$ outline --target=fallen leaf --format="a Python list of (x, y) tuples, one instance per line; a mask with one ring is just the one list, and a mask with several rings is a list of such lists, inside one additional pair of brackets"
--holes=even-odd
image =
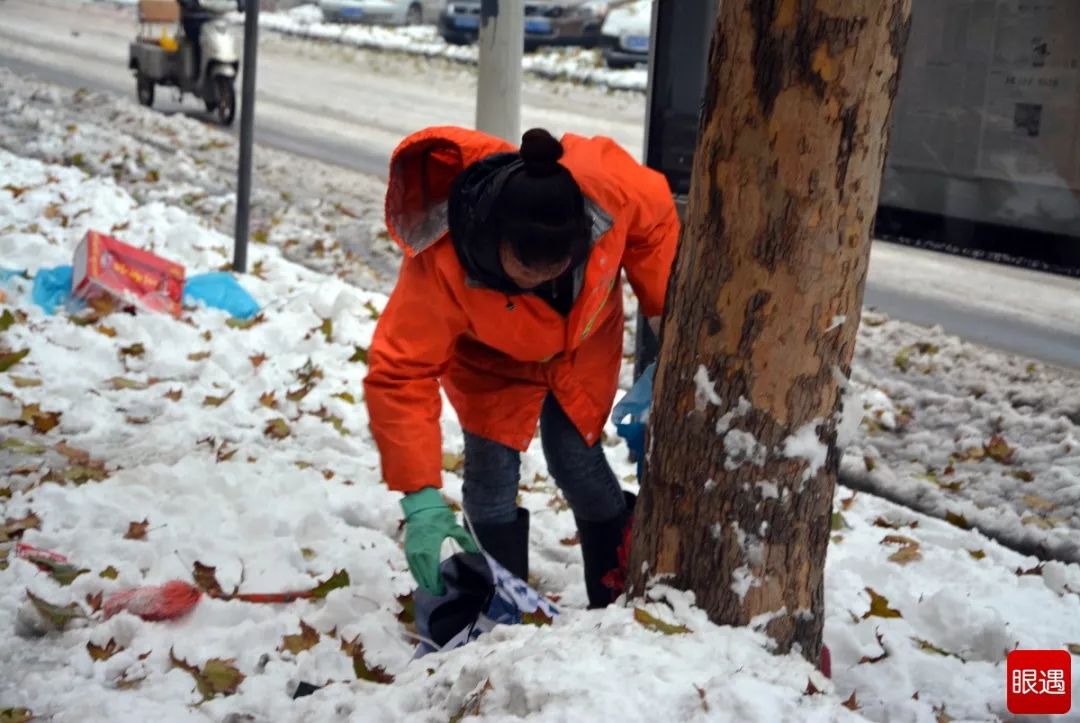
[(1028, 471), (1021, 470), (1010, 471), (1009, 475), (1013, 477), (1024, 482), (1033, 482), (1035, 478), (1034, 474)]
[(253, 266), (251, 272), (252, 275), (260, 279), (265, 280), (266, 276), (265, 265), (263, 260), (258, 260)]
[(943, 702), (940, 707), (934, 707), (933, 710), (936, 715), (936, 723), (951, 723), (955, 720), (947, 714), (945, 705)]
[(371, 320), (375, 321), (379, 319), (381, 315), (380, 311), (379, 311), (370, 300), (364, 304), (364, 308), (369, 311), (369, 316)]
[(340, 399), (352, 405), (356, 404), (355, 398), (349, 393), (346, 392), (333, 395), (333, 397)]
[(268, 422), (264, 430), (265, 435), (275, 439), (284, 439), (290, 436), (291, 431), (284, 419), (280, 418), (276, 418)]
[(1035, 575), (1042, 575), (1045, 563), (1040, 563), (1031, 568), (1023, 569), (1018, 567), (1015, 572), (1016, 576)]
[(701, 704), (703, 711), (707, 713), (709, 712), (709, 707), (706, 698), (706, 693), (705, 689), (695, 684), (694, 687), (698, 694)]
[(300, 549), (303, 559), (308, 560), (314, 559), (316, 556), (316, 551), (311, 548), (305, 547)]
[(354, 353), (348, 361), (352, 363), (359, 363), (368, 364), (368, 350), (360, 346), (354, 346)]
[(182, 398), (183, 394), (183, 390), (180, 388), (176, 388), (178, 389), (171, 390), (163, 394), (163, 398), (166, 398), (174, 402), (179, 402)]
[(442, 469), (447, 472), (460, 473), (464, 468), (464, 454), (460, 453), (444, 452), (442, 456)]
[(276, 394), (273, 392), (265, 392), (260, 396), (259, 401), (261, 405), (267, 408), (273, 409), (277, 407)]
[(341, 640), (341, 649), (352, 658), (355, 676), (359, 679), (381, 684), (390, 684), (394, 682), (394, 676), (388, 674), (382, 666), (371, 666), (365, 661), (363, 647), (358, 637), (351, 641)]
[(318, 644), (320, 637), (318, 631), (311, 627), (302, 620), (300, 622), (300, 634), (284, 635), (282, 643), (278, 650), (281, 652), (287, 651), (295, 655), (303, 651), (308, 650)]
[(909, 537), (901, 535), (894, 535), (887, 535), (881, 540), (879, 544), (895, 544), (905, 546), (914, 546), (918, 547), (919, 542)]
[(984, 446), (987, 455), (994, 460), (1002, 464), (1008, 465), (1012, 463), (1014, 457), (1015, 451), (1001, 435), (993, 435), (990, 440)]
[(143, 356), (145, 353), (145, 346), (141, 343), (137, 343), (119, 348), (119, 354), (123, 357), (134, 357), (138, 358)]
[(211, 356), (211, 351), (204, 351), (202, 352), (198, 352), (187, 355), (187, 359), (190, 361), (196, 362), (204, 360)]
[(6, 331), (17, 322), (16, 321), (15, 316), (6, 308), (1, 316), (0, 314), (0, 332)]
[(335, 476), (334, 472), (328, 469), (323, 471), (322, 474), (325, 480), (329, 481)]
[(28, 189), (28, 187), (22, 187), (16, 186), (12, 184), (8, 184), (3, 186), (3, 190), (7, 191), (12, 194), (13, 198), (16, 199), (20, 198)]
[(448, 723), (460, 723), (465, 717), (476, 717), (480, 716), (482, 703), (487, 693), (494, 689), (489, 679), (485, 679), (484, 684), (478, 691), (474, 691), (467, 696), (458, 710), (449, 718)]
[(945, 521), (961, 529), (967, 530), (971, 530), (971, 524), (967, 521), (965, 516), (951, 511), (947, 511), (945, 517)]
[(912, 346), (907, 346), (900, 349), (894, 357), (894, 365), (901, 371), (906, 373), (910, 367), (910, 356), (913, 350)]
[(921, 553), (917, 545), (905, 545), (888, 557), (888, 560), (903, 565), (923, 559)]
[(0, 441), (0, 449), (10, 450), (18, 454), (37, 455), (43, 454), (47, 451), (47, 447), (38, 444), (15, 438), (10, 438)]
[(8, 541), (21, 538), (24, 532), (31, 529), (40, 529), (41, 520), (34, 512), (30, 512), (22, 518), (8, 518), (0, 528), (0, 544)]
[(976, 560), (981, 560), (986, 557), (986, 553), (982, 550), (968, 550), (969, 555)]
[(70, 482), (80, 485), (90, 481), (102, 481), (110, 477), (104, 466), (104, 462), (98, 461), (91, 461), (85, 464), (72, 464), (63, 470), (62, 477), (64, 481)]
[(647, 629), (661, 633), (665, 635), (682, 634), (691, 632), (686, 626), (670, 624), (658, 619), (642, 608), (635, 608), (634, 615), (634, 620)]
[(116, 580), (119, 574), (116, 568), (110, 565), (103, 570), (99, 573), (99, 577), (112, 580)]
[(937, 655), (956, 658), (962, 661), (964, 660), (961, 656), (947, 651), (939, 647), (934, 645), (927, 640), (916, 637), (911, 637), (912, 641), (916, 643), (919, 650)]
[(838, 531), (844, 529), (850, 529), (850, 527), (847, 523), (843, 515), (837, 511), (833, 511), (831, 518), (831, 527), (832, 531)]
[(1068, 650), (1074, 655), (1080, 655), (1080, 644), (1076, 643), (1068, 643), (1067, 646)]
[(350, 580), (348, 573), (344, 570), (339, 570), (326, 580), (317, 585), (310, 593), (310, 597), (317, 599), (324, 599), (331, 591), (349, 586)]
[(148, 388), (148, 384), (122, 377), (114, 377), (108, 380), (114, 390), (143, 390)]
[(216, 461), (219, 463), (229, 462), (238, 452), (240, 448), (236, 448), (226, 451), (224, 445), (216, 452)]
[(207, 661), (201, 669), (176, 657), (172, 649), (170, 649), (170, 660), (173, 665), (187, 671), (195, 679), (198, 690), (205, 700), (211, 699), (220, 694), (226, 696), (234, 694), (246, 676), (233, 666), (234, 660), (214, 658)]
[(56, 628), (63, 629), (71, 620), (79, 618), (86, 618), (85, 612), (75, 602), (65, 606), (55, 605), (35, 596), (27, 589), (27, 596), (37, 611)]
[(60, 424), (61, 413), (57, 412), (46, 412), (41, 410), (40, 405), (37, 404), (23, 405), (20, 421), (24, 424), (29, 424), (38, 434), (45, 434)]
[(851, 496), (840, 501), (842, 510), (847, 511), (851, 508), (857, 496), (858, 492), (853, 492)]
[(864, 588), (871, 598), (871, 602), (870, 609), (861, 618), (866, 619), (872, 616), (887, 618), (901, 618), (902, 614), (898, 611), (889, 607), (889, 601), (883, 596), (879, 595), (876, 591), (869, 587)]
[(81, 463), (87, 463), (91, 460), (91, 456), (89, 452), (80, 448), (73, 447), (67, 444), (66, 441), (61, 441), (52, 448), (57, 452), (72, 462)]
[(43, 381), (40, 379), (11, 375), (10, 378), (16, 388), (30, 388), (42, 386)]
[(1051, 501), (1034, 494), (1026, 494), (1022, 499), (1027, 506), (1032, 509), (1042, 511), (1049, 511), (1057, 507), (1057, 504)]
[(29, 708), (7, 708), (0, 710), (0, 723), (28, 723), (34, 719), (34, 714)]
[(311, 392), (314, 387), (311, 383), (300, 387), (294, 390), (288, 391), (286, 395), (287, 400), (293, 402), (300, 402)]
[(820, 694), (822, 693), (816, 686), (811, 679), (808, 679), (808, 684), (803, 694), (809, 696)]
[(269, 357), (264, 353), (259, 353), (249, 357), (249, 361), (250, 361), (254, 368), (258, 369)]
[(103, 606), (103, 592), (99, 592), (94, 594), (88, 594), (85, 599), (92, 612), (100, 612)]
[(216, 578), (216, 568), (211, 566), (204, 565), (197, 561), (193, 565), (193, 578), (196, 586), (211, 597), (226, 597), (222, 589)]
[(28, 349), (24, 349), (16, 352), (0, 352), (0, 372), (5, 372), (19, 362), (29, 354), (30, 350)]
[(151, 417), (146, 416), (142, 417), (129, 415), (130, 416), (125, 417), (125, 421), (129, 424), (136, 425), (143, 425), (147, 424), (151, 421)]
[(107, 326), (103, 324), (99, 324), (94, 328), (97, 332), (105, 336), (110, 338), (114, 338), (118, 335), (114, 328)]
[(126, 648), (118, 645), (114, 639), (111, 638), (104, 647), (96, 645), (92, 642), (88, 642), (86, 647), (91, 658), (96, 661), (102, 661), (107, 660)]
[(332, 343), (333, 339), (333, 320), (328, 318), (323, 320), (319, 328), (327, 343)]
[(236, 391), (232, 390), (225, 395), (220, 397), (208, 396), (203, 400), (203, 407), (219, 407), (227, 401)]
[(62, 207), (60, 204), (53, 202), (46, 207), (42, 213), (43, 217), (50, 220), (54, 220), (62, 215), (61, 211)]
[(136, 540), (144, 540), (146, 537), (149, 524), (148, 520), (145, 519), (141, 522), (137, 522), (133, 521), (129, 523), (129, 527), (123, 539)]
[(1047, 530), (1054, 529), (1055, 525), (1052, 521), (1039, 515), (1027, 514), (1022, 517), (1021, 522), (1023, 525), (1034, 526), (1040, 529)]
[(859, 664), (875, 664), (889, 657), (889, 653), (884, 644), (884, 639), (879, 630), (875, 630), (875, 637), (879, 646), (882, 648), (882, 654), (873, 657), (867, 656), (862, 656), (859, 661)]
[(207, 330), (205, 331), (204, 331), (202, 335), (201, 335), (204, 340), (208, 342), (212, 340), (213, 336), (212, 337), (212, 332), (208, 330)]
[(397, 602), (401, 605), (402, 609), (396, 616), (398, 621), (404, 625), (410, 625), (415, 623), (415, 601), (412, 593), (404, 595), (397, 596)]
[(575, 546), (581, 544), (580, 533), (576, 533), (572, 536), (560, 539), (560, 544), (567, 546)]
[(260, 313), (249, 319), (244, 320), (235, 318), (231, 318), (226, 321), (227, 326), (233, 329), (242, 330), (248, 330), (265, 321), (265, 315)]
[(549, 616), (541, 609), (537, 608), (535, 611), (522, 613), (522, 623), (539, 627), (548, 626), (553, 624), (553, 618)]
[(63, 586), (67, 586), (72, 584), (76, 578), (83, 574), (91, 572), (87, 569), (81, 569), (68, 563), (60, 562), (46, 558), (37, 558), (32, 561), (38, 568), (48, 572), (53, 579)]
[(853, 691), (849, 698), (844, 701), (842, 705), (850, 710), (855, 711), (859, 710), (860, 707), (857, 700), (855, 691)]

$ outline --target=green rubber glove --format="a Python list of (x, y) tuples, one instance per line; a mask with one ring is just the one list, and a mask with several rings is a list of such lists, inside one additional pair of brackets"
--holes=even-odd
[(448, 537), (455, 539), (466, 552), (478, 553), (479, 549), (470, 534), (458, 523), (455, 515), (446, 504), (438, 490), (432, 487), (427, 487), (403, 497), (401, 504), (406, 516), (405, 552), (411, 573), (419, 586), (429, 593), (436, 595), (445, 594), (445, 586), (439, 569), (442, 543)]

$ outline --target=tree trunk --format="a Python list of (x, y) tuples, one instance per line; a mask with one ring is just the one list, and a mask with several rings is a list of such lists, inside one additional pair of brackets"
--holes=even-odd
[(848, 376), (859, 322), (873, 224), (888, 141), (890, 115), (909, 26), (909, 0), (722, 0), (713, 41), (686, 222), (668, 296), (651, 417), (650, 452), (637, 513), (629, 568), (631, 596), (642, 595), (657, 581), (695, 592), (697, 604), (719, 624), (761, 624), (782, 653), (795, 648), (815, 662), (820, 650), (823, 621), (823, 574), (839, 455), (835, 445), (841, 387)]

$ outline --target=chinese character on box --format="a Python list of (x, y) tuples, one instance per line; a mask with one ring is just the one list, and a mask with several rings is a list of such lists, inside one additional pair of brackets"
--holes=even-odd
[(75, 252), (73, 263), (72, 296), (89, 302), (102, 295), (108, 295), (144, 310), (166, 312), (176, 316), (180, 315), (185, 273), (183, 265), (166, 260), (150, 252), (133, 247), (114, 238), (94, 231), (89, 231)]
[(1007, 707), (1010, 713), (1021, 715), (1041, 714), (1048, 715), (1059, 715), (1069, 713), (1071, 706), (1071, 654), (1066, 650), (1015, 650), (1009, 653), (1007, 660)]

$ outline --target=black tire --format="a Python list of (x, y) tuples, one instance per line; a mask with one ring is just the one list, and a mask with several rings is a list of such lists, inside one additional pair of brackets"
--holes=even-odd
[(152, 107), (154, 101), (155, 89), (155, 83), (140, 73), (136, 75), (137, 87), (137, 95), (139, 103), (145, 107)]
[(423, 23), (423, 10), (421, 4), (413, 2), (408, 8), (405, 19), (406, 25), (419, 25)]
[(215, 109), (218, 122), (225, 127), (232, 124), (235, 118), (236, 102), (234, 78), (226, 76), (218, 76), (214, 79), (215, 89), (216, 105)]

